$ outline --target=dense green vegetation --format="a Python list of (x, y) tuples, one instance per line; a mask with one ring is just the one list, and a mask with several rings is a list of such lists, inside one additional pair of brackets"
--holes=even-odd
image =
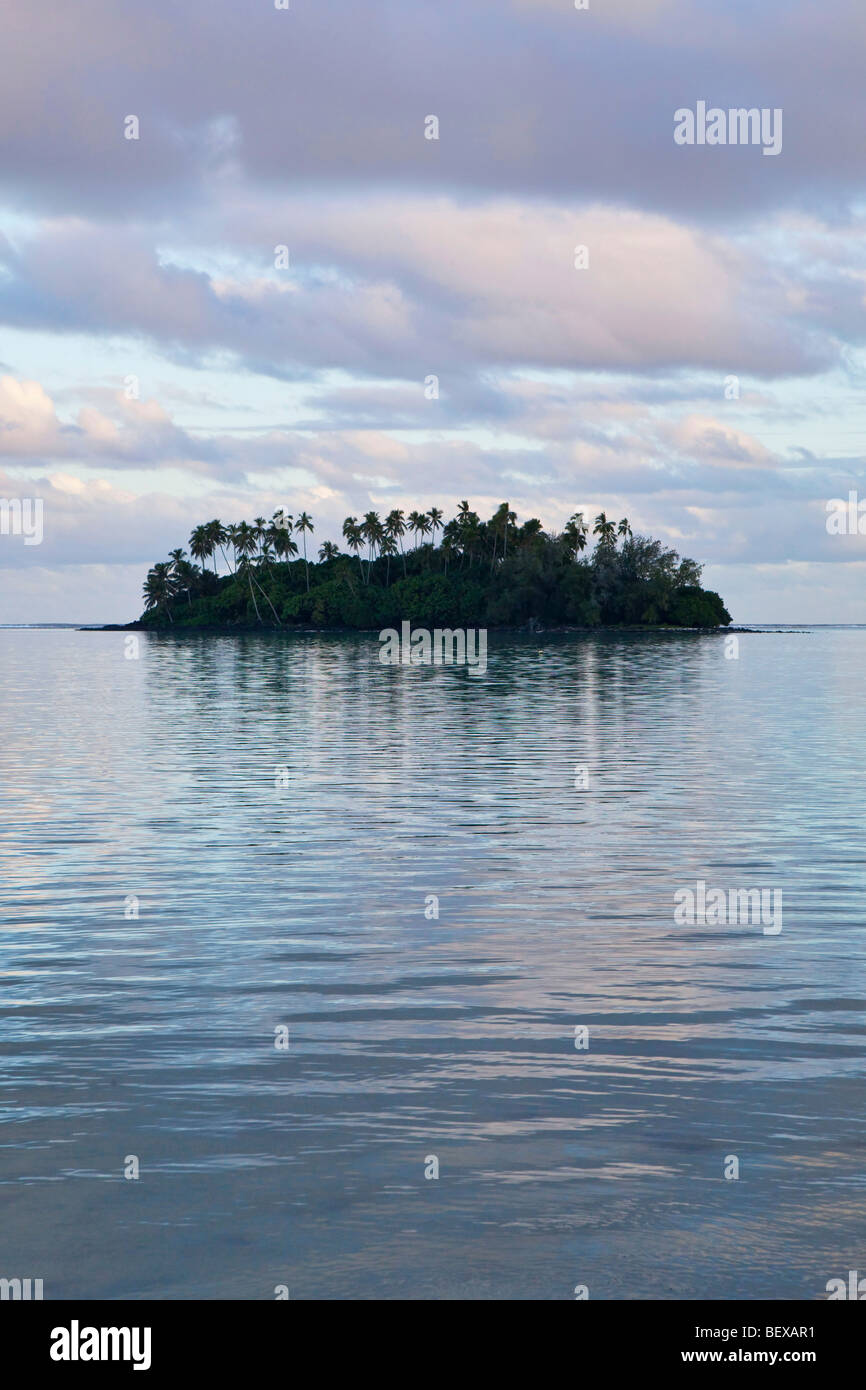
[(180, 548), (150, 570), (144, 586), (145, 612), (141, 621), (148, 627), (304, 627), (380, 629), (408, 620), (417, 626), (632, 625), (720, 626), (731, 621), (718, 594), (700, 588), (701, 566), (650, 538), (633, 534), (626, 519), (614, 524), (602, 511), (593, 525), (594, 549), (588, 550), (589, 526), (577, 512), (559, 534), (546, 533), (536, 518), (520, 524), (506, 502), (485, 522), (462, 500), (455, 518), (445, 523), (441, 510), (391, 512), (383, 520), (374, 512), (346, 519), (342, 528), (346, 551), (328, 540), (319, 547), (317, 563), (307, 556), (307, 538), (314, 532), (313, 520), (303, 511), (296, 519), (284, 513), (226, 527), (217, 520), (197, 526), (189, 539), (189, 556)]

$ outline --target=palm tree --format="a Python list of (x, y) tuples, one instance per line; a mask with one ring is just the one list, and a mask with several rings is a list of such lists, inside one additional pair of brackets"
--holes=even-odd
[(231, 544), (239, 557), (248, 558), (255, 553), (257, 546), (257, 540), (254, 529), (245, 520), (230, 528), (230, 535)]
[(398, 553), (398, 549), (395, 537), (384, 529), (380, 544), (380, 555), (387, 556), (386, 579), (386, 588), (389, 584), (390, 578), (390, 562), (391, 556)]
[(271, 544), (275, 553), (281, 560), (287, 557), (292, 557), (298, 555), (298, 547), (289, 534), (280, 528), (275, 528), (274, 532), (271, 538)]
[[(228, 541), (228, 530), (217, 518), (205, 524), (205, 528), (214, 552), (219, 548), (227, 567), (231, 569), (224, 547)], [(215, 561), (215, 573), (217, 573), (217, 567)]]
[(350, 516), (345, 519), (342, 528), (342, 533), (347, 543), (348, 548), (355, 553), (359, 561), (359, 568), (363, 580), (363, 568), (359, 553), (363, 542), (362, 530), (355, 517)]
[(395, 540), (399, 540), (400, 551), (402, 559), (405, 579), (406, 575), (406, 569), (405, 554), (403, 550), (402, 538), (407, 529), (403, 511), (399, 509), (393, 509), (388, 515), (385, 521), (385, 532), (387, 536)]
[(600, 547), (608, 548), (615, 543), (616, 527), (614, 523), (608, 521), (604, 512), (601, 512), (596, 518), (593, 533), (599, 537), (598, 543)]
[(340, 554), (339, 547), (334, 543), (330, 541), (325, 541), (319, 549), (319, 557), (320, 561), (327, 561), (338, 558)]
[(193, 573), (192, 568), (188, 563), (185, 551), (180, 547), (169, 552), (170, 560), (170, 571), (175, 593), (186, 593), (190, 606), (192, 601), (190, 589), (192, 585)]
[(516, 521), (516, 516), (514, 512), (510, 511), (508, 502), (503, 502), (497, 509), (491, 521), (491, 527), (494, 539), (491, 566), (491, 575), (495, 565), (497, 542), (500, 530), (503, 535), (503, 559), (507, 554), (507, 541), (508, 527), (510, 522)]
[(257, 542), (261, 551), (267, 531), (267, 523), (264, 517), (256, 517), (253, 524)]
[(231, 547), (232, 553), (232, 561), (229, 563), (233, 573), (237, 573), (237, 567), (239, 555), (235, 541), (238, 527), (234, 524), (229, 524), (226, 529), (226, 543)]
[(303, 546), (303, 554), (305, 563), (307, 592), (309, 592), (309, 568), (307, 559), (306, 544), (306, 532), (312, 533), (314, 529), (312, 518), (303, 510), (295, 524), (295, 530), (302, 534)]
[[(517, 516), (515, 512), (509, 508), (508, 504), (503, 504), (505, 508), (503, 530), (503, 539), (504, 543), (503, 550), (503, 558), (507, 558), (507, 544), (509, 527), (513, 527), (516, 524)], [(541, 529), (540, 521), (537, 528)]]
[(633, 533), (627, 518), (620, 519), (617, 529), (617, 535), (626, 539), (631, 538)]
[(418, 540), (418, 536), (421, 531), (422, 527), (423, 514), (416, 510), (409, 512), (408, 523), (408, 528), (415, 534), (415, 547), (417, 550)]
[(201, 572), (195, 565), (191, 565), (187, 560), (182, 559), (174, 564), (174, 575), (177, 592), (186, 593), (189, 606), (192, 606), (192, 592), (195, 587), (200, 576)]
[(377, 513), (371, 510), (365, 516), (360, 528), (364, 538), (368, 543), (368, 556), (367, 583), (369, 584), (374, 547), (378, 546), (384, 534), (383, 526)]
[(298, 554), (298, 548), (291, 536), (290, 531), (279, 522), (275, 521), (269, 530), (269, 540), (275, 554), (281, 560)]
[(462, 543), (462, 538), (459, 523), (455, 518), (444, 524), (441, 550), (444, 562), (444, 571), (447, 576), (448, 563), (460, 550)]
[(203, 562), (214, 554), (214, 545), (208, 524), (201, 524), (196, 526), (190, 536), (189, 543), (190, 552), (194, 559)]
[(443, 512), (439, 509), (435, 507), (431, 507), (427, 513), (431, 526), (433, 537), (433, 541), (434, 547), (436, 542), (436, 531), (441, 528), (443, 520)]
[(272, 557), (274, 534), (273, 529), (267, 522), (263, 522), (259, 545), (259, 551), (260, 567), (266, 571), (271, 563)]
[(250, 593), (258, 621), (262, 622), (253, 588), (250, 559), (257, 549), (257, 539), (255, 529), (249, 525), (245, 520), (230, 529), (230, 539), (236, 553), (239, 557), (238, 569), (247, 575)]
[(146, 610), (164, 607), (169, 619), (173, 623), (170, 605), (170, 600), (175, 593), (170, 563), (160, 562), (153, 566), (148, 573), (143, 588)]
[[(456, 521), (460, 532), (463, 555), (469, 554), (469, 568), (471, 569), (473, 560), (474, 544), (478, 537), (480, 524), (478, 515), (470, 507), (468, 502), (464, 499), (459, 503)], [(463, 563), (461, 558), (461, 569)]]
[[(259, 537), (258, 545), (260, 561), (259, 568), (267, 574), (272, 558), (272, 552), (279, 557), (297, 553), (297, 547), (282, 527), (267, 523), (263, 518), (257, 518), (255, 527), (249, 528), (253, 535)], [(253, 567), (248, 556), (242, 565), (250, 581), (251, 593), (253, 584), (270, 607), (278, 626), (282, 625), (279, 615), (269, 594), (253, 571)], [(247, 544), (246, 537), (242, 537), (243, 544)], [(258, 611), (253, 593), (254, 605)]]
[(571, 516), (564, 529), (563, 534), (570, 553), (574, 556), (586, 547), (586, 537), (588, 528), (581, 512), (577, 512)]

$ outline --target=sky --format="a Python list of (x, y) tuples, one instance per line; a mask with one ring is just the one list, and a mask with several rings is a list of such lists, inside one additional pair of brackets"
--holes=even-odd
[[(864, 174), (866, 5), (854, 0), (587, 0), (352, 0), (160, 0), (5, 0), (0, 15), (0, 500), (43, 500), (42, 542), (30, 545), (11, 520), (0, 536), (0, 622), (126, 622), (139, 614), (145, 572), (212, 516), (230, 522), (286, 510), (313, 514), (316, 544), (338, 538), (346, 514), (437, 506), (450, 516), (464, 497), (484, 516), (504, 501), (556, 531), (574, 511), (610, 513), (701, 562), (737, 622), (866, 622), (866, 535), (828, 533), (827, 501), (866, 493), (866, 193)], [(782, 146), (676, 142), (677, 112), (699, 107), (777, 112)]]

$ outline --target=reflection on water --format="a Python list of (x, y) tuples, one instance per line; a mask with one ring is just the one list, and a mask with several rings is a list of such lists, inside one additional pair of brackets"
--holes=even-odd
[[(125, 660), (123, 634), (9, 630), (0, 634), (0, 699), (4, 731), (0, 785), (0, 1193), (0, 1275), (44, 1277), (46, 1297), (270, 1298), (285, 1283), (294, 1298), (570, 1298), (580, 1282), (597, 1298), (812, 1298), (866, 1260), (863, 1088), (866, 737), (861, 717), (866, 631), (741, 635), (739, 660), (725, 660), (722, 636), (689, 634), (519, 638), (491, 633), (486, 677), (447, 667), (382, 667), (375, 636), (141, 638), (140, 660)], [(777, 938), (745, 926), (674, 926), (673, 893), (701, 879), (723, 887), (782, 888), (785, 928)], [(727, 1156), (739, 1157), (740, 1180), (724, 1180)], [(130, 1155), (141, 1162), (138, 1181), (122, 1176)], [(588, 768), (589, 788), (575, 790), (575, 767)], [(579, 1026), (589, 1027), (589, 1050), (574, 1047)], [(289, 1027), (289, 1050), (274, 1046), (279, 1026)], [(423, 1176), (434, 1154), (440, 1179)]]

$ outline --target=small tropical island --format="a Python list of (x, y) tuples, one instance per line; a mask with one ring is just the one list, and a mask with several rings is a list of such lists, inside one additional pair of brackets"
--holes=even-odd
[(626, 518), (616, 523), (601, 511), (591, 527), (577, 511), (560, 533), (546, 532), (537, 517), (520, 523), (506, 501), (484, 522), (465, 499), (448, 522), (440, 509), (347, 517), (341, 528), (346, 550), (327, 539), (313, 552), (314, 523), (304, 510), (296, 517), (283, 512), (227, 526), (217, 519), (196, 526), (189, 537), (189, 553), (180, 547), (150, 569), (144, 585), (145, 611), (136, 625), (150, 629), (200, 629), (303, 628), (376, 630), (408, 620), (419, 626), (531, 627), (666, 626), (709, 629), (729, 626), (731, 619), (718, 593), (701, 588), (702, 566), (649, 537), (634, 534)]

